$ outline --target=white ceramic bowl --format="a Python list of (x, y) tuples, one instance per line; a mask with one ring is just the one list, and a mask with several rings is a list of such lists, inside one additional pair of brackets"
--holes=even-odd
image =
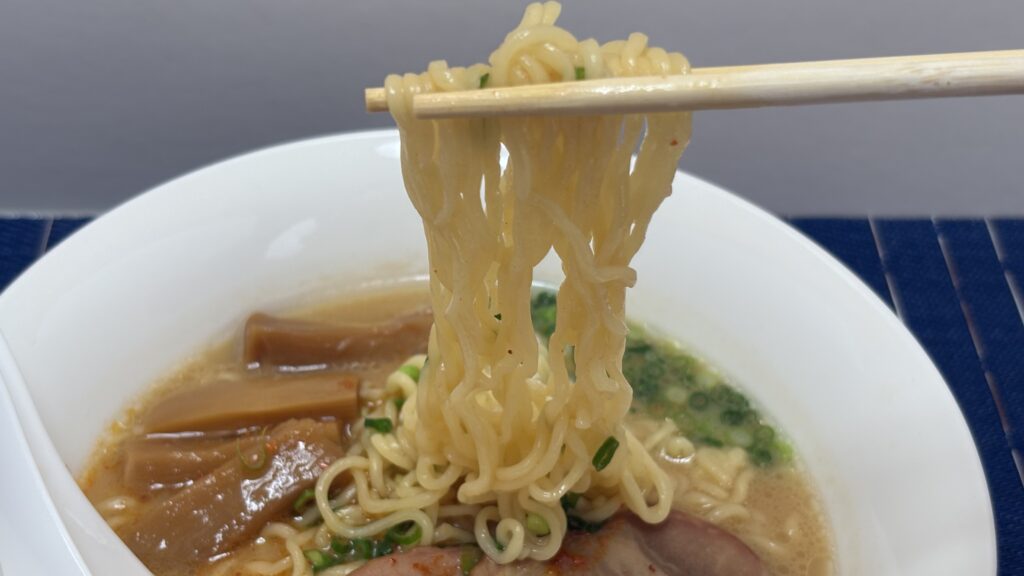
[[(250, 310), (307, 300), (379, 281), (425, 272), (423, 232), (401, 186), (396, 133), (383, 131), (324, 138), (269, 149), (217, 164), (165, 184), (98, 219), (42, 259), (0, 297), (0, 374), (8, 394), (0, 394), (0, 419), (8, 429), (0, 446), (4, 463), (21, 458), (29, 464), (5, 468), (0, 494), (7, 493), (0, 522), (0, 559), (11, 574), (47, 573), (142, 574), (146, 572), (92, 509), (72, 480), (104, 428), (130, 399), (205, 345), (226, 337)], [(841, 575), (995, 575), (995, 538), (990, 502), (978, 455), (958, 407), (927, 355), (891, 312), (855, 277), (823, 251), (775, 218), (706, 182), (679, 173), (673, 194), (656, 216), (646, 245), (635, 262), (640, 281), (630, 296), (630, 315), (655, 324), (725, 371), (750, 392), (791, 437), (821, 492), (834, 531)], [(557, 280), (558, 266), (547, 260), (537, 273), (541, 279)]]

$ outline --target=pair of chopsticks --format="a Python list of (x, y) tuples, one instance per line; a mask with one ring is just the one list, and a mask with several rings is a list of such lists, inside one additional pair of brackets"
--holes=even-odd
[[(1010, 94), (1024, 94), (1024, 50), (995, 51), (724, 67), (695, 68), (685, 75), (615, 78), (418, 95), (413, 98), (413, 113), (420, 118), (472, 116), (571, 115), (713, 109), (730, 109), (827, 103)], [(383, 88), (368, 88), (365, 95), (367, 112), (387, 111), (387, 103)]]

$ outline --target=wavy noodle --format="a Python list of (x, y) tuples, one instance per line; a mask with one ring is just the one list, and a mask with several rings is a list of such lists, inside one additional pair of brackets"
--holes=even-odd
[[(290, 554), (274, 562), (262, 561), (252, 561), (245, 564), (245, 569), (247, 573), (263, 576), (274, 576), (287, 572), (295, 576), (296, 574), (301, 575), (305, 574), (304, 564), (300, 564), (298, 568), (295, 568), (293, 558)], [(224, 572), (217, 572), (217, 574), (225, 574), (234, 564), (228, 564)]]
[[(625, 292), (637, 279), (629, 263), (641, 245), (652, 214), (669, 193), (677, 162), (690, 137), (689, 113), (562, 118), (472, 119), (421, 121), (412, 117), (410, 103), (415, 94), (478, 88), (485, 74), (490, 86), (575, 80), (580, 67), (587, 78), (689, 71), (685, 57), (647, 46), (647, 37), (636, 33), (626, 41), (604, 44), (576, 38), (555, 24), (562, 7), (555, 2), (529, 5), (520, 24), (491, 55), (489, 64), (459, 68), (432, 61), (424, 74), (391, 75), (384, 81), (389, 105), (402, 137), (402, 170), (410, 200), (423, 219), (431, 270), (430, 295), (435, 317), (426, 357), (407, 361), (421, 369), (419, 382), (399, 370), (390, 376), (367, 416), (390, 418), (396, 427), (388, 434), (353, 426), (354, 448), (323, 472), (315, 488), (316, 506), (328, 532), (344, 538), (369, 538), (403, 522), (416, 522), (423, 532), (421, 543), (474, 541), (499, 564), (529, 558), (544, 561), (558, 552), (568, 523), (559, 501), (568, 491), (586, 492), (576, 511), (587, 521), (605, 520), (624, 506), (650, 523), (665, 519), (673, 501), (674, 483), (650, 452), (676, 431), (668, 427), (647, 446), (622, 425), (633, 395), (620, 367), (625, 338)], [(557, 327), (548, 344), (560, 353), (550, 357), (533, 332), (529, 311), (534, 267), (552, 250), (561, 258), (566, 277), (559, 290)], [(591, 463), (596, 450), (612, 435), (620, 444), (609, 466), (598, 472)], [(540, 537), (525, 529), (528, 513), (546, 521), (550, 532)], [(472, 531), (440, 518), (472, 519)], [(341, 486), (348, 492), (343, 502), (331, 501), (331, 492)], [(499, 166), (499, 146), (510, 153), (507, 168)], [(635, 146), (640, 145), (635, 168), (629, 166)], [(405, 398), (400, 411), (387, 398)], [(566, 353), (576, 370), (570, 375)], [(293, 536), (284, 538), (290, 553)]]
[[(662, 437), (661, 444), (666, 447), (664, 454), (665, 462), (676, 467), (679, 486), (675, 501), (677, 507), (699, 516), (717, 525), (727, 525), (741, 533), (748, 544), (752, 546), (759, 554), (768, 555), (776, 559), (786, 559), (791, 552), (789, 545), (797, 528), (796, 517), (790, 517), (780, 531), (770, 523), (764, 514), (751, 509), (747, 504), (752, 485), (759, 473), (752, 467), (744, 450), (703, 447), (694, 450), (692, 443), (683, 436), (663, 436), (665, 425), (658, 428), (650, 428), (644, 442), (649, 446), (655, 444), (652, 439)], [(684, 443), (689, 451), (687, 458), (681, 459), (670, 453), (667, 447), (676, 442)], [(779, 532), (783, 538), (772, 537)]]
[(665, 419), (665, 420), (654, 433), (644, 440), (643, 444), (645, 451), (651, 452), (657, 448), (661, 443), (667, 439), (674, 433), (678, 431), (678, 429), (674, 422), (669, 419)]

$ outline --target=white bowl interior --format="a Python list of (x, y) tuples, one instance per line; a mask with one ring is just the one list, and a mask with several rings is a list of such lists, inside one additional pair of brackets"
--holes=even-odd
[[(94, 573), (146, 574), (143, 568), (109, 530), (74, 485), (67, 470), (80, 471), (97, 438), (125, 404), (191, 354), (229, 335), (251, 309), (304, 303), (372, 283), (421, 274), (426, 268), (422, 230), (401, 186), (396, 134), (387, 131), (325, 138), (265, 150), (210, 167), (164, 185), (104, 216), (49, 254), (0, 297), (0, 330), (15, 360), (0, 367), (46, 487), (84, 561)], [(930, 575), (995, 574), (995, 541), (991, 508), (981, 466), (967, 427), (948, 389), (920, 346), (863, 284), (813, 244), (777, 220), (708, 183), (680, 174), (635, 264), (641, 280), (630, 296), (630, 316), (653, 323), (729, 374), (757, 400), (792, 439), (819, 488), (834, 529), (841, 574), (911, 574)], [(540, 279), (557, 280), (559, 267), (549, 258), (537, 273)]]

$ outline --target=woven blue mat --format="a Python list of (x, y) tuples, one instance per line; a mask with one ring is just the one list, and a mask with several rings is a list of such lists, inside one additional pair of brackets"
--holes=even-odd
[[(799, 219), (789, 221), (856, 272), (897, 314), (925, 347), (949, 384), (967, 420), (980, 453), (995, 507), (1000, 576), (1024, 576), (1024, 461), (1024, 375), (1024, 220), (834, 219)], [(78, 219), (0, 219), (0, 291), (37, 258), (89, 221)]]

